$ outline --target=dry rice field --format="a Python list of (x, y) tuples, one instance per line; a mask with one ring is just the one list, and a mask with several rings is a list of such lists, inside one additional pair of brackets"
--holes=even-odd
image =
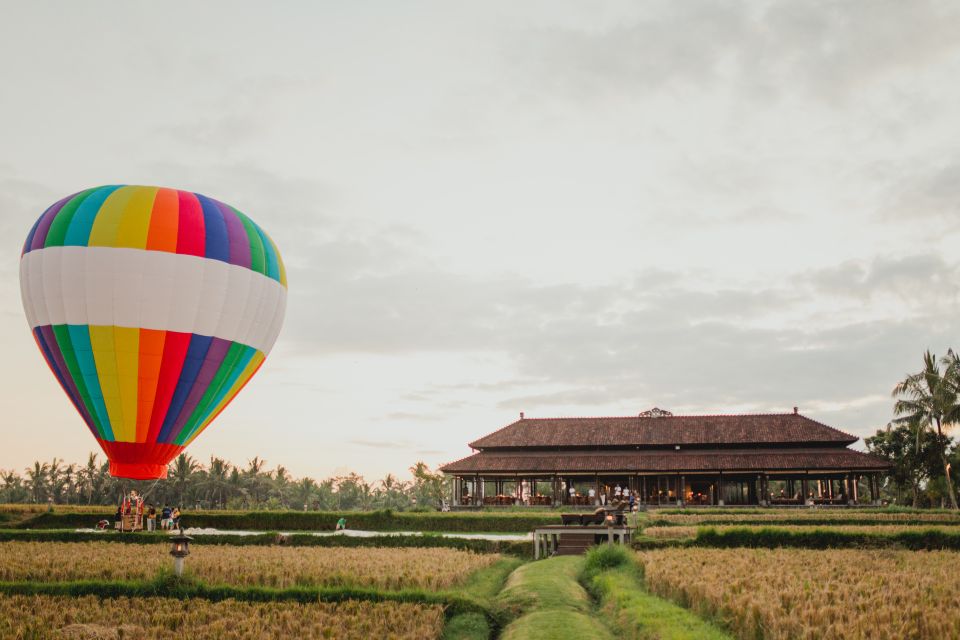
[[(383, 589), (420, 588), (433, 590), (450, 588), (462, 582), (468, 575), (497, 561), (500, 556), (441, 548), (344, 548), (253, 546), (212, 546), (194, 546), (185, 566), (192, 575), (209, 584), (253, 585), (283, 588), (294, 586), (359, 586)], [(172, 565), (167, 546), (94, 542), (74, 543), (0, 542), (0, 581), (140, 580), (151, 579), (162, 569)]]
[(715, 617), (742, 638), (773, 640), (847, 640), (860, 639), (883, 640), (960, 638), (960, 553), (947, 551), (754, 549), (689, 548), (639, 552), (649, 590), (705, 615)]
[(94, 597), (0, 596), (0, 638), (26, 640), (54, 639), (73, 640), (109, 639), (142, 640), (161, 638), (190, 638), (194, 640), (215, 640), (317, 638), (334, 638), (338, 640), (392, 639), (397, 640), (429, 640), (439, 638), (444, 622), (442, 607), (393, 602), (375, 603), (350, 601), (336, 604), (254, 603), (233, 601), (213, 602), (202, 600), (185, 601), (160, 598), (135, 598), (101, 599)]

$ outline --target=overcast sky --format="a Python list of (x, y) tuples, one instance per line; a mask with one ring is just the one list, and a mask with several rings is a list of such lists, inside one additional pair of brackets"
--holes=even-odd
[(273, 236), (289, 268), (289, 306), (282, 336), (260, 373), (189, 451), (202, 460), (217, 455), (241, 464), (255, 456), (315, 478), (354, 469), (371, 478), (405, 471), (419, 458), (434, 466), (468, 454), (465, 443), (509, 423), (523, 410), (528, 416), (631, 415), (655, 406), (681, 413), (790, 411), (795, 404), (808, 416), (863, 437), (890, 420), (892, 385), (920, 365), (922, 350), (958, 346), (960, 205), (960, 6), (955, 3), (851, 2), (308, 2), (3, 2), (0, 24), (0, 325), (3, 343), (1, 468), (21, 469), (36, 458), (81, 461), (96, 445), (39, 355), (22, 313), (17, 272), (20, 247), (35, 218), (59, 197), (94, 185), (123, 183), (174, 186), (222, 199), (248, 214)]

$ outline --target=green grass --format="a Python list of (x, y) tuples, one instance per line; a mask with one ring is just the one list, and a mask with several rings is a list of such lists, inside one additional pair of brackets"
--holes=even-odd
[(495, 599), (495, 610), (502, 620), (512, 620), (504, 630), (501, 640), (581, 640), (585, 638), (607, 640), (612, 638), (604, 624), (592, 615), (592, 604), (589, 596), (577, 579), (583, 568), (584, 560), (580, 555), (551, 558), (523, 565), (511, 574), (504, 589)]
[[(492, 565), (474, 572), (457, 592), (469, 600), (486, 607), (500, 591), (511, 573), (524, 563), (522, 559), (505, 556)], [(446, 622), (443, 635), (443, 640), (488, 640), (492, 635), (494, 630), (486, 616), (473, 612), (466, 612), (451, 616)]]
[(465, 613), (452, 616), (445, 625), (442, 637), (445, 640), (487, 640), (491, 637), (492, 629), (486, 617), (478, 613)]
[(523, 564), (523, 560), (515, 557), (505, 556), (490, 566), (476, 571), (470, 575), (466, 581), (457, 591), (480, 600), (491, 600), (500, 592), (511, 573)]
[(634, 563), (598, 573), (591, 578), (590, 587), (600, 600), (602, 614), (614, 629), (617, 637), (641, 640), (732, 640), (732, 636), (688, 610), (651, 594), (644, 589), (639, 569)]
[(559, 609), (533, 612), (519, 619), (507, 627), (501, 636), (501, 640), (612, 640), (613, 637), (601, 621), (588, 614), (570, 610)]
[(583, 566), (583, 558), (578, 556), (563, 556), (526, 564), (515, 570), (510, 576), (503, 590), (496, 598), (496, 606), (510, 618), (537, 610), (560, 609), (567, 609), (585, 612), (590, 610), (590, 597), (576, 579)]

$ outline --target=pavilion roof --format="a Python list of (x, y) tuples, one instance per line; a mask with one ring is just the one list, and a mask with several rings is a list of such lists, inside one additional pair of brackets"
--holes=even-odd
[(626, 452), (613, 450), (593, 451), (482, 451), (441, 467), (441, 471), (451, 474), (498, 473), (595, 473), (628, 472), (635, 473), (652, 472), (715, 471), (734, 472), (838, 470), (849, 471), (885, 470), (890, 466), (888, 462), (868, 454), (845, 448), (801, 448), (781, 450), (772, 449), (648, 451)]
[(566, 447), (652, 446), (687, 445), (734, 445), (819, 444), (850, 445), (858, 438), (797, 413), (783, 414), (704, 415), (550, 418), (526, 418), (514, 422), (469, 444), (474, 449)]

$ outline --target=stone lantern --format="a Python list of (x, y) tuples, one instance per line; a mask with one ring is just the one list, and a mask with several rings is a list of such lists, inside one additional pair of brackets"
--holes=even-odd
[(184, 534), (182, 525), (178, 535), (171, 536), (171, 542), (172, 546), (169, 554), (174, 558), (174, 566), (175, 574), (178, 578), (182, 576), (183, 568), (184, 558), (190, 554), (189, 545), (193, 538)]

